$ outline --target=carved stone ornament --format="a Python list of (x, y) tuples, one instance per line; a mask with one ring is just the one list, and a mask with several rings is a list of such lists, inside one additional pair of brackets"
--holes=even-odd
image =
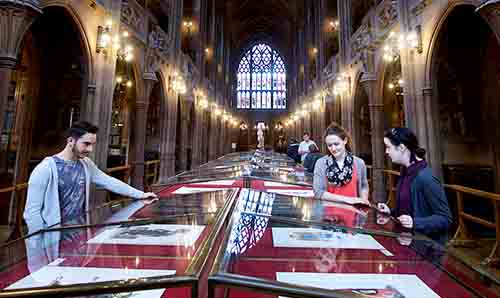
[(137, 7), (134, 7), (132, 3), (128, 1), (124, 1), (122, 5), (121, 12), (121, 21), (126, 24), (134, 30), (139, 33), (142, 32), (144, 18)]
[(428, 6), (432, 3), (432, 0), (422, 0), (418, 2), (418, 3), (415, 7), (411, 9), (411, 13), (416, 16), (420, 15), (425, 9)]
[(41, 12), (40, 8), (38, 6), (38, 1), (21, 1), (6, 1), (5, 5), (3, 0), (0, 7), (0, 55), (3, 59), (0, 63), (4, 66), (12, 67), (15, 62), (20, 44), (26, 31), (35, 19)]
[(162, 52), (168, 51), (168, 35), (157, 25), (152, 25), (154, 26), (150, 33), (149, 32), (148, 40), (148, 44), (149, 48), (154, 49), (156, 49)]
[(377, 12), (377, 21), (381, 30), (385, 29), (391, 25), (396, 21), (397, 17), (397, 10), (396, 5), (397, 5), (396, 1), (388, 0), (387, 0), (383, 2), (383, 3), (379, 8)]
[(148, 48), (146, 58), (146, 67), (145, 72), (148, 73), (154, 73), (159, 70), (162, 64), (167, 62), (165, 57), (161, 52), (156, 49)]
[(356, 33), (353, 37), (351, 43), (351, 57), (353, 61), (359, 60), (362, 56), (362, 54), (363, 50), (369, 48), (372, 41), (371, 31), (371, 27), (369, 23), (363, 23)]

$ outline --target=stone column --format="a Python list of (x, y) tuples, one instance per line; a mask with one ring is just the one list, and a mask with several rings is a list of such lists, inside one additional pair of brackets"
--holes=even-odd
[(193, 125), (194, 133), (193, 131), (192, 156), (192, 168), (198, 167), (201, 163), (202, 158), (201, 156), (202, 152), (201, 147), (201, 136), (202, 138), (201, 130), (202, 118), (201, 120), (202, 114), (201, 107), (199, 106), (199, 102), (201, 99), (199, 95), (195, 95), (193, 105), (194, 103), (194, 118), (190, 121), (193, 121)]
[[(402, 77), (405, 82), (404, 91), (404, 101), (405, 125), (415, 131), (420, 127), (424, 127), (424, 123), (419, 122), (419, 119), (415, 116), (419, 113), (416, 101), (417, 96), (415, 86), (415, 72), (414, 61), (412, 53), (409, 49), (404, 48), (400, 50), (400, 57), (402, 72)], [(398, 17), (400, 24), (400, 34), (406, 34), (411, 31), (409, 23), (409, 7), (408, 0), (398, 0)], [(417, 136), (422, 140), (426, 138), (425, 133), (422, 135), (417, 131)]]
[(441, 147), (439, 136), (438, 122), (434, 120), (438, 118), (438, 104), (437, 98), (434, 98), (433, 93), (433, 88), (429, 87), (424, 87), (422, 90), (422, 102), (419, 113), (415, 117), (419, 119), (418, 122), (426, 124), (420, 129), (425, 129), (426, 131), (418, 134), (419, 128), (417, 128), (417, 136), (423, 135), (427, 138), (419, 138), (420, 146), (427, 150), (427, 154), (426, 158), (435, 175), (442, 178), (442, 162), (440, 149)]
[(212, 109), (209, 120), (211, 123), (210, 128), (211, 126), (211, 129), (209, 139), (209, 154), (208, 159), (209, 161), (213, 160), (217, 158), (218, 145), (220, 141), (219, 136), (220, 138), (220, 129), (219, 125), (218, 116), (215, 115), (215, 109)]
[(42, 13), (38, 1), (29, 1), (5, 0), (1, 1), (0, 12), (0, 136), (2, 132), (5, 114), (5, 109), (7, 102), (11, 78), (11, 72), (16, 67), (18, 52), (25, 33), (38, 16)]
[(371, 125), (371, 138), (373, 162), (372, 166), (373, 173), (372, 186), (372, 197), (375, 202), (384, 202), (386, 199), (385, 191), (384, 174), (383, 176), (385, 150), (383, 141), (384, 129), (384, 118), (382, 97), (376, 97), (376, 76), (372, 74), (364, 74), (360, 81), (361, 86), (363, 87), (368, 97), (369, 102)]
[(188, 145), (189, 139), (188, 141), (189, 113), (189, 104), (186, 98), (182, 98), (180, 107), (181, 115), (177, 116), (181, 118), (181, 134), (180, 138), (181, 142), (180, 147), (180, 167), (181, 171), (187, 170), (187, 163)]
[(167, 115), (161, 119), (161, 130), (160, 161), (161, 159), (160, 168), (160, 174), (159, 183), (165, 183), (168, 178), (175, 175), (175, 147), (176, 137), (177, 109), (177, 94), (169, 87), (166, 95), (167, 101), (162, 107), (162, 115)]
[(340, 64), (345, 65), (349, 59), (349, 52), (350, 40), (352, 33), (352, 24), (351, 5), (351, 0), (338, 0), (337, 4), (338, 6), (339, 22), (340, 26), (339, 27), (339, 38), (340, 42), (339, 46), (340, 56)]
[(144, 160), (146, 137), (146, 131), (149, 100), (153, 88), (157, 80), (155, 73), (144, 73), (142, 88), (138, 90), (138, 94), (136, 104), (134, 129), (135, 133), (135, 142), (134, 146), (135, 150), (133, 150), (135, 154), (132, 164), (133, 164), (133, 168), (132, 185), (139, 189), (144, 189), (144, 178), (145, 172)]
[(305, 85), (304, 91), (307, 93), (312, 81), (311, 66), (310, 68), (311, 60), (311, 47), (313, 43), (314, 39), (312, 32), (313, 32), (313, 28), (312, 11), (313, 1), (305, 1), (304, 5), (305, 17), (305, 26), (303, 44), (303, 48), (304, 52), (303, 53), (305, 57), (304, 69)]

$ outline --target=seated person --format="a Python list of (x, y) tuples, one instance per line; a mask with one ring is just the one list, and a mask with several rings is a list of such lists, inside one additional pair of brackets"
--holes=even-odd
[(296, 162), (299, 163), (300, 163), (301, 159), (300, 155), (298, 154), (299, 144), (296, 139), (294, 139), (292, 138), (287, 148), (287, 155)]
[(309, 152), (310, 152), (306, 157), (304, 161), (304, 167), (306, 171), (310, 173), (314, 173), (314, 167), (318, 159), (324, 156), (325, 155), (320, 152), (319, 153), (319, 149), (316, 144), (311, 144), (309, 147)]

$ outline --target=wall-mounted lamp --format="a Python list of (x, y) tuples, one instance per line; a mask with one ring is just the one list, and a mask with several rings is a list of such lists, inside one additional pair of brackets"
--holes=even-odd
[(96, 52), (99, 53), (103, 52), (104, 52), (104, 54), (111, 43), (112, 36), (111, 38), (111, 27), (113, 23), (111, 19), (107, 20), (104, 26), (98, 26)]
[(350, 88), (350, 77), (345, 73), (343, 73), (338, 76), (337, 77), (336, 81), (333, 87), (333, 94), (336, 95), (341, 95), (348, 92)]
[(421, 27), (422, 26), (418, 25), (415, 30), (411, 31), (407, 34), (398, 34), (392, 31), (390, 32), (385, 45), (383, 49), (384, 53), (383, 58), (388, 62), (393, 62), (400, 58), (400, 50), (407, 49), (414, 50), (419, 53), (422, 53), (423, 49), (422, 39), (421, 32)]
[(396, 96), (397, 95), (403, 96), (404, 80), (400, 78), (397, 79), (391, 82), (387, 85), (388, 89), (394, 91)]
[(183, 77), (176, 72), (174, 72), (172, 83), (172, 88), (174, 91), (175, 92), (181, 94), (185, 94), (187, 90), (186, 87), (185, 81), (184, 81)]
[(316, 98), (312, 103), (313, 110), (314, 109), (319, 109), (321, 106), (321, 99), (320, 97), (316, 97)]
[(116, 83), (126, 87), (129, 88), (131, 88), (133, 85), (133, 81), (128, 78), (118, 75), (115, 80), (116, 80)]
[(241, 122), (239, 126), (240, 128), (240, 130), (246, 130), (248, 129), (248, 125), (244, 122)]
[(118, 59), (128, 62), (133, 59), (133, 47), (129, 44), (127, 42), (129, 34), (126, 30), (120, 34), (113, 35), (111, 27), (113, 23), (112, 20), (108, 20), (104, 26), (98, 26), (97, 38), (96, 53), (102, 53), (107, 54), (110, 49), (112, 45), (112, 49), (116, 51)]
[(329, 23), (330, 28), (332, 28), (332, 30), (336, 30), (340, 27), (338, 26), (340, 25), (338, 20), (336, 20), (332, 19)]

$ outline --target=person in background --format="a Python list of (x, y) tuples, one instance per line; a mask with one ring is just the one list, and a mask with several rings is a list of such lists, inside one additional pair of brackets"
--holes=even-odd
[(104, 173), (88, 158), (96, 143), (97, 127), (85, 121), (73, 123), (67, 133), (66, 144), (65, 148), (57, 154), (45, 158), (31, 173), (28, 183), (27, 201), (23, 215), (30, 234), (51, 226), (62, 223), (82, 224), (88, 211), (95, 207), (89, 205), (89, 199), (90, 183), (94, 183), (99, 186), (116, 193), (137, 199), (145, 199), (145, 203), (150, 203), (158, 198), (154, 193), (145, 193), (132, 187), (127, 184)]
[(391, 129), (385, 133), (384, 142), (386, 148), (385, 152), (392, 162), (402, 166), (400, 175), (397, 186), (396, 207), (393, 211), (385, 203), (378, 203), (378, 210), (385, 213), (390, 213), (397, 218), (403, 227), (417, 231), (441, 243), (446, 241), (448, 234), (448, 230), (452, 222), (452, 217), (446, 196), (442, 185), (438, 179), (433, 176), (431, 168), (427, 164), (425, 157), (426, 150), (420, 147), (416, 136), (410, 129), (402, 127)]
[(300, 155), (298, 154), (299, 144), (297, 140), (293, 138), (291, 138), (289, 144), (287, 148), (287, 155), (296, 162), (299, 163), (300, 163)]
[(316, 145), (315, 142), (310, 139), (310, 136), (308, 132), (304, 132), (303, 137), (303, 141), (301, 142), (299, 146), (298, 153), (301, 157), (301, 162), (303, 163), (306, 157), (309, 152), (309, 146), (312, 144)]
[(321, 158), (317, 161), (314, 170), (313, 189), (316, 198), (329, 201), (341, 202), (351, 204), (358, 204), (371, 205), (368, 199), (369, 191), (369, 187), (367, 179), (367, 170), (364, 161), (351, 153), (350, 138), (345, 129), (336, 123), (332, 123), (326, 130), (325, 135), (325, 142), (328, 149), (328, 155)]
[(311, 144), (309, 148), (309, 153), (306, 157), (304, 161), (304, 167), (308, 173), (314, 173), (314, 168), (317, 161), (319, 159), (324, 156), (319, 150), (319, 149), (316, 144)]

